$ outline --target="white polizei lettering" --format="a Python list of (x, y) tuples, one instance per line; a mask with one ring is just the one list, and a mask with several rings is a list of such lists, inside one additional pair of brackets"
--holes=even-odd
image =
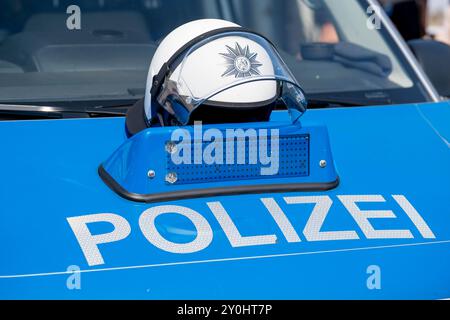
[(285, 197), (284, 200), (289, 204), (315, 204), (314, 208), (309, 219), (304, 229), (304, 235), (308, 241), (317, 241), (340, 240), (352, 240), (359, 239), (359, 237), (355, 231), (321, 231), (324, 222), (333, 203), (330, 197), (326, 196), (307, 196), (305, 197)]
[[(202, 250), (209, 246), (213, 238), (213, 232), (207, 220), (200, 214), (192, 209), (180, 206), (169, 205), (165, 206), (158, 206), (145, 210), (141, 215), (139, 219), (139, 225), (142, 232), (148, 241), (158, 248), (171, 253), (185, 254), (197, 252)], [(189, 219), (195, 226), (197, 233), (196, 238), (192, 241), (188, 243), (178, 243), (172, 242), (164, 238), (157, 229), (155, 224), (155, 220), (157, 217), (167, 213), (181, 215)]]
[(277, 203), (273, 198), (263, 198), (261, 200), (273, 218), (285, 237), (288, 242), (293, 243), (302, 242), (298, 234), (282, 210)]
[[(108, 213), (103, 213), (99, 214), (95, 214), (76, 217), (72, 217), (66, 218), (77, 239), (89, 266), (92, 266), (104, 264), (104, 260), (98, 248), (98, 245), (122, 240), (130, 234), (131, 228), (126, 219), (116, 214)], [(114, 230), (105, 234), (92, 235), (88, 228), (87, 224), (97, 222), (106, 222), (111, 224), (114, 226)]]
[(337, 196), (353, 217), (356, 222), (359, 226), (364, 234), (369, 239), (410, 239), (414, 237), (409, 230), (375, 230), (369, 220), (369, 219), (392, 218), (396, 218), (396, 215), (390, 210), (360, 210), (356, 203), (360, 202), (371, 203), (379, 203), (386, 202), (382, 195), (347, 195), (343, 196)]
[(407, 200), (405, 196), (401, 195), (392, 195), (395, 200), (407, 215), (414, 224), (420, 233), (424, 238), (430, 239), (434, 239), (436, 238), (434, 234), (425, 221), (416, 210), (408, 200)]
[[(139, 218), (139, 227), (144, 237), (155, 247), (164, 251), (177, 254), (186, 254), (198, 252), (207, 248), (212, 243), (214, 234), (208, 221), (203, 215), (187, 207), (170, 205), (152, 207), (144, 211)], [(313, 241), (359, 240), (356, 230), (338, 231), (321, 231), (332, 206), (333, 200), (328, 196), (283, 197), (287, 205), (302, 204), (313, 204), (314, 206), (303, 229), (304, 240), (299, 234), (285, 213), (274, 198), (264, 198), (260, 199), (283, 235), (289, 243), (300, 243), (305, 240)], [(66, 218), (76, 238), (89, 266), (106, 264), (100, 250), (100, 245), (118, 242), (128, 237), (131, 232), (130, 224), (124, 217), (110, 212)], [(413, 233), (408, 229), (375, 229), (370, 219), (391, 219), (397, 217), (392, 210), (361, 210), (357, 203), (386, 203), (382, 195), (338, 195), (337, 197), (350, 214), (367, 239), (414, 239)], [(269, 245), (278, 243), (276, 234), (243, 236), (222, 204), (218, 201), (206, 203), (217, 220), (232, 247), (240, 247)], [(157, 218), (165, 214), (181, 215), (190, 220), (195, 228), (195, 237), (192, 241), (180, 243), (170, 241), (159, 232), (155, 223)], [(426, 239), (436, 239), (435, 235), (427, 223), (404, 195), (393, 195), (392, 197), (414, 225), (422, 237)], [(109, 232), (100, 234), (91, 233), (89, 226), (98, 222), (112, 225), (113, 230)], [(241, 208), (241, 214), (246, 214), (245, 208)], [(252, 219), (259, 219), (252, 214)]]
[(207, 204), (210, 209), (218, 221), (223, 230), (227, 237), (232, 247), (240, 247), (251, 246), (264, 245), (275, 244), (277, 240), (276, 235), (245, 236), (242, 236), (234, 223), (220, 202), (208, 202)]

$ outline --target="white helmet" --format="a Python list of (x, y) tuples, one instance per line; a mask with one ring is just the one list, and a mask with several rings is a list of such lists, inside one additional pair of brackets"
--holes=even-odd
[(152, 125), (187, 125), (197, 120), (210, 123), (267, 121), (275, 105), (279, 103), (285, 104), (290, 111), (294, 123), (306, 109), (306, 100), (301, 88), (269, 40), (263, 36), (247, 30), (236, 24), (227, 21), (215, 19), (203, 19), (184, 24), (173, 31), (161, 42), (152, 59), (148, 75), (144, 101), (138, 101), (127, 114), (127, 131), (132, 135)]

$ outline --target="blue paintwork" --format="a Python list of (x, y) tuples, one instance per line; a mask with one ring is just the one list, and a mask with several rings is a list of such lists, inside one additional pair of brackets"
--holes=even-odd
[[(328, 129), (334, 160), (341, 182), (337, 189), (326, 192), (232, 196), (176, 201), (170, 203), (195, 209), (208, 220), (214, 232), (214, 239), (209, 247), (198, 253), (182, 255), (163, 252), (146, 241), (138, 226), (138, 219), (143, 210), (156, 205), (133, 203), (119, 197), (103, 184), (97, 173), (97, 166), (110, 156), (126, 139), (123, 118), (0, 122), (1, 167), (0, 200), (0, 299), (25, 298), (133, 298), (144, 299), (287, 298), (363, 298), (450, 298), (450, 162), (450, 103), (444, 102), (430, 104), (311, 110), (301, 119), (305, 126), (325, 125)], [(66, 218), (95, 213), (117, 213), (129, 221), (132, 231), (128, 238), (118, 242), (99, 246), (106, 264), (89, 268)], [(348, 212), (338, 200), (336, 195), (369, 195), (382, 194), (387, 203), (363, 204), (361, 208), (393, 210), (398, 219), (378, 219), (372, 223), (381, 229), (408, 228), (416, 238), (404, 240), (367, 240)], [(283, 196), (311, 195), (330, 195), (334, 203), (324, 225), (324, 230), (356, 230), (360, 240), (307, 242), (301, 233), (312, 207), (285, 204)], [(275, 245), (232, 248), (219, 225), (206, 205), (206, 201), (221, 201), (243, 235), (276, 234), (280, 240)], [(82, 290), (68, 290), (66, 286), (67, 274), (23, 277), (10, 277), (17, 275), (65, 271), (69, 265), (78, 265), (83, 270), (149, 265), (164, 263), (285, 254), (294, 253), (290, 256), (115, 270), (81, 273)], [(264, 197), (274, 197), (302, 238), (301, 243), (288, 243), (259, 199)], [(437, 239), (423, 239), (390, 195), (404, 194), (433, 230)], [(382, 290), (368, 290), (366, 268), (370, 265), (379, 265), (382, 271)], [(167, 216), (156, 223), (169, 237), (179, 225), (187, 226), (180, 216)], [(288, 113), (280, 112), (273, 115), (273, 121), (288, 121)], [(92, 229), (99, 233), (109, 231), (108, 225), (99, 225)], [(185, 229), (181, 237), (187, 242), (194, 236)]]

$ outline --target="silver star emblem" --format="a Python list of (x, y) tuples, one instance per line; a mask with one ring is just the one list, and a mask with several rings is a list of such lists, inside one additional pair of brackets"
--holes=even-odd
[(260, 75), (258, 68), (262, 66), (262, 64), (256, 60), (257, 56), (257, 53), (251, 53), (248, 45), (243, 48), (236, 42), (234, 48), (226, 46), (228, 52), (219, 54), (226, 59), (226, 71), (222, 75), (222, 77), (231, 76), (235, 76), (235, 78), (240, 78), (249, 77), (253, 75)]

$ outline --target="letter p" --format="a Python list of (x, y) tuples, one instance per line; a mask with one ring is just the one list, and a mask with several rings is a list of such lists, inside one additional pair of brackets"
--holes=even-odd
[[(66, 218), (73, 231), (77, 239), (87, 261), (89, 266), (92, 266), (104, 264), (104, 260), (99, 250), (98, 245), (101, 244), (119, 241), (127, 237), (131, 233), (131, 228), (127, 220), (117, 214), (107, 213), (100, 214), (86, 215), (82, 216)], [(88, 223), (105, 222), (112, 224), (114, 226), (114, 230), (108, 233), (92, 235), (87, 225)]]

